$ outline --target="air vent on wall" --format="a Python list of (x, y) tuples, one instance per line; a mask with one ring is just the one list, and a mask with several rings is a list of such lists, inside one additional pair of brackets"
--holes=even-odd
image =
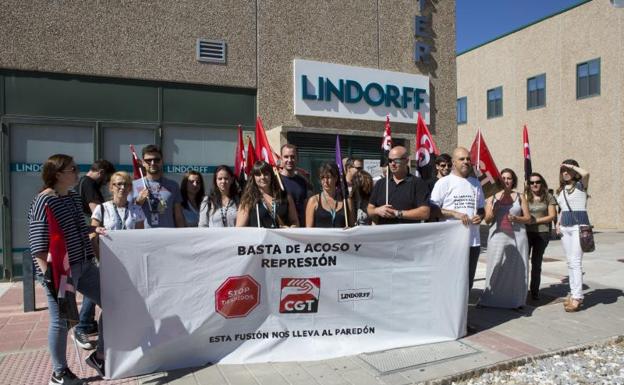
[(198, 38), (197, 41), (196, 54), (197, 60), (202, 62), (219, 63), (226, 63), (226, 42), (223, 40), (213, 40)]

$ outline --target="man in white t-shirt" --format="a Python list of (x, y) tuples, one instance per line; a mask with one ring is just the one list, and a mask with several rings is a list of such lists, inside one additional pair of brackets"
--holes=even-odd
[(470, 227), (469, 279), (469, 290), (472, 288), (480, 251), (480, 238), (479, 227), (484, 215), (484, 195), (480, 183), (477, 178), (470, 176), (472, 166), (469, 151), (462, 147), (457, 147), (452, 154), (452, 170), (450, 174), (439, 179), (434, 186), (430, 198), (432, 208), (431, 213), (443, 220), (450, 219), (461, 220), (463, 224)]

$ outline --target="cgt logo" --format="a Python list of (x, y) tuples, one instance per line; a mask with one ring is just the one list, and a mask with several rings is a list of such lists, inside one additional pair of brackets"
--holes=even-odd
[(313, 278), (281, 278), (280, 313), (316, 313), (318, 310), (318, 305), (320, 293), (320, 277)]

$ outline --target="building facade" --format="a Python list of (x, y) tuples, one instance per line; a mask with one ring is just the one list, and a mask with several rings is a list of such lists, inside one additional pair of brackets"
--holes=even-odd
[[(394, 140), (412, 146), (417, 110), (424, 114), (439, 146), (448, 151), (457, 141), (454, 121), (456, 88), (455, 47), (455, 1), (399, 0), (327, 1), (319, 2), (271, 0), (241, 1), (141, 1), (29, 2), (5, 0), (0, 18), (0, 117), (2, 122), (0, 182), (2, 227), (0, 234), (3, 279), (21, 275), (21, 259), (28, 246), (26, 213), (31, 200), (41, 186), (40, 165), (51, 153), (73, 154), (83, 173), (96, 158), (107, 158), (119, 169), (130, 169), (129, 143), (139, 150), (148, 143), (162, 144), (166, 175), (178, 180), (188, 169), (200, 170), (209, 186), (215, 165), (233, 163), (237, 124), (247, 133), (253, 134), (256, 116), (261, 116), (274, 150), (288, 141), (300, 146), (301, 166), (313, 172), (322, 160), (332, 160), (336, 133), (341, 135), (344, 154), (378, 160), (385, 115), (390, 114)], [(426, 86), (410, 84), (413, 77)]]
[(609, 0), (594, 0), (585, 2), (458, 55), (457, 60), (457, 127), (459, 144), (470, 147), (479, 127), (499, 169), (507, 167), (514, 169), (522, 180), (523, 172), (523, 154), (522, 131), (525, 124), (528, 128), (533, 171), (541, 173), (546, 179), (550, 188), (557, 189), (559, 185), (559, 166), (564, 159), (574, 158), (590, 173), (590, 182), (588, 208), (591, 222), (599, 228), (624, 229), (624, 175), (621, 171), (624, 164), (624, 9), (616, 7)]

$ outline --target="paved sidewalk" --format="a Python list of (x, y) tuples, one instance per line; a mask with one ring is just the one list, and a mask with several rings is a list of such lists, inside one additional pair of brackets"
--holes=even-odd
[[(540, 301), (528, 303), (523, 309), (517, 311), (474, 307), (476, 301), (483, 288), (485, 277), (485, 254), (481, 256), (469, 309), (469, 324), (475, 328), (476, 332), (456, 342), (400, 349), (369, 355), (361, 355), (321, 361), (243, 365), (219, 365), (166, 372), (115, 381), (101, 381), (86, 364), (82, 373), (79, 368), (72, 342), (68, 340), (69, 364), (74, 372), (92, 383), (113, 384), (164, 384), (195, 385), (223, 384), (236, 385), (258, 384), (277, 385), (285, 384), (352, 385), (384, 384), (391, 385), (419, 383), (445, 378), (514, 359), (533, 356), (601, 341), (610, 337), (624, 335), (624, 254), (624, 233), (605, 232), (596, 234), (597, 252), (584, 255), (585, 299), (582, 312), (565, 314), (561, 303), (567, 292), (567, 270), (564, 255), (559, 241), (552, 241), (547, 249), (543, 269)], [(51, 371), (47, 350), (47, 315), (44, 293), (37, 288), (37, 308), (42, 310), (26, 314), (22, 312), (22, 283), (2, 284), (0, 286), (0, 385), (26, 385), (47, 384)], [(449, 346), (464, 354), (434, 362), (418, 360), (423, 353), (430, 358), (448, 351)], [(81, 351), (82, 359), (87, 354)], [(381, 365), (374, 365), (376, 359)]]

